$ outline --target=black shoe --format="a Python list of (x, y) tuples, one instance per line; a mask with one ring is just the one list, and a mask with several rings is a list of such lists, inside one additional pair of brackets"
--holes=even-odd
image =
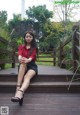
[(22, 106), (23, 104), (23, 98), (21, 98), (19, 102), (19, 105)]
[[(22, 98), (16, 97), (12, 97), (11, 100), (13, 102), (19, 102), (19, 105), (22, 106), (23, 102), (23, 95)], [(23, 93), (23, 91), (21, 90), (17, 90), (20, 91)]]

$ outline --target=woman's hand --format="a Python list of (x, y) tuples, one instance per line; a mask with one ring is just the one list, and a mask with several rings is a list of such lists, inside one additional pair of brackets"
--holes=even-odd
[(32, 58), (27, 59), (27, 58), (20, 56), (18, 57), (19, 63), (27, 63), (31, 62)]
[(24, 63), (28, 63), (29, 61), (27, 58), (23, 57), (22, 56), (21, 62)]
[(20, 55), (19, 54), (18, 59), (19, 63), (22, 63), (22, 56)]

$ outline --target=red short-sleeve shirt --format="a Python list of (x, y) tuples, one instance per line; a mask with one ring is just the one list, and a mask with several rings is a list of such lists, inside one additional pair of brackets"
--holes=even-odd
[(28, 52), (29, 54), (30, 49), (27, 49), (25, 45), (20, 45), (18, 48), (18, 55), (21, 55), (22, 57), (31, 58), (33, 58), (31, 59), (35, 61), (36, 59), (36, 49), (35, 47), (31, 55), (28, 57)]

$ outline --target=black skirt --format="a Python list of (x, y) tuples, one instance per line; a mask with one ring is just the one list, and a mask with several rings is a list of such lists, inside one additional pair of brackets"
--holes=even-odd
[(27, 64), (27, 68), (26, 72), (31, 69), (35, 71), (37, 75), (38, 73), (38, 68), (35, 62), (33, 61), (32, 61)]
[[(34, 61), (29, 62), (26, 66), (28, 66), (25, 68), (27, 68), (25, 72), (26, 74), (28, 70), (34, 70), (36, 73), (37, 76), (38, 72), (38, 67)], [(19, 66), (20, 68), (20, 63)], [(18, 69), (19, 71), (19, 68)]]

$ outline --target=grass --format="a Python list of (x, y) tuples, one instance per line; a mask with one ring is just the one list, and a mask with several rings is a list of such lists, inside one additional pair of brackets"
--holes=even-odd
[[(47, 56), (51, 56), (51, 54), (40, 54), (39, 56), (43, 56), (38, 58), (37, 59), (36, 64), (38, 64), (38, 65), (48, 65), (48, 66), (53, 66), (53, 58), (50, 57), (48, 59)], [(52, 61), (52, 62), (41, 62), (41, 61)], [(45, 56), (45, 57), (44, 57)], [(39, 61), (40, 61), (40, 62)]]
[[(12, 64), (5, 64), (5, 69), (12, 68)], [(16, 68), (18, 65), (19, 64), (16, 64)]]
[(5, 69), (11, 68), (13, 66), (10, 64), (5, 64)]
[(36, 62), (37, 65), (44, 65), (49, 66), (53, 66), (53, 63), (49, 62)]

